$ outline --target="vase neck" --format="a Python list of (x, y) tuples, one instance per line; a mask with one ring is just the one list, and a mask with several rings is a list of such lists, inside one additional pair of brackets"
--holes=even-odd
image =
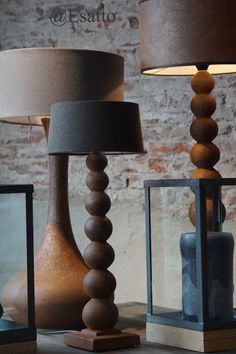
[(53, 223), (59, 224), (64, 223), (70, 223), (69, 207), (68, 198), (68, 156), (62, 155), (58, 156), (49, 156), (49, 187), (48, 210), (48, 222)]
[[(67, 155), (59, 155), (57, 156), (49, 156), (49, 186), (48, 209), (48, 223), (57, 224), (66, 224), (71, 225), (70, 219), (68, 197), (68, 163), (69, 159)], [(46, 139), (48, 142), (48, 135), (50, 122), (50, 118), (42, 118), (42, 122), (44, 129)]]

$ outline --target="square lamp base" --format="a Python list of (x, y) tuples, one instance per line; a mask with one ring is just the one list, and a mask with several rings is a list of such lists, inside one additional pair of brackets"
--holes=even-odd
[(168, 326), (155, 323), (147, 322), (146, 332), (147, 340), (148, 341), (171, 346), (200, 352), (213, 352), (227, 350), (236, 349), (236, 328), (232, 329), (218, 330), (206, 331), (204, 332), (191, 330), (183, 328)]
[(82, 331), (78, 332), (74, 332), (64, 335), (64, 344), (86, 350), (96, 352), (107, 350), (118, 349), (138, 346), (140, 343), (140, 339), (139, 335), (125, 332), (117, 330), (103, 331), (95, 331), (87, 329), (83, 329)]
[(7, 344), (0, 345), (0, 354), (36, 354), (37, 352), (37, 342), (35, 341), (31, 341), (33, 342), (21, 342), (17, 343)]

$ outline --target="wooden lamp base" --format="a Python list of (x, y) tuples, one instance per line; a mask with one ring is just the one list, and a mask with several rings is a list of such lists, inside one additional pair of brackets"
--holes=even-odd
[(111, 202), (109, 196), (104, 192), (109, 183), (109, 179), (104, 170), (107, 165), (107, 161), (106, 156), (101, 153), (94, 153), (87, 156), (86, 164), (90, 171), (86, 179), (86, 184), (91, 192), (86, 200), (85, 206), (90, 215), (85, 225), (85, 233), (91, 241), (84, 252), (84, 258), (85, 262), (90, 269), (83, 282), (84, 289), (90, 299), (85, 306), (82, 313), (83, 320), (87, 328), (79, 332), (74, 332), (64, 335), (64, 342), (66, 345), (96, 352), (107, 350), (138, 346), (140, 343), (139, 335), (125, 332), (114, 329), (119, 317), (118, 309), (112, 300), (116, 285), (116, 280), (112, 273), (107, 269), (112, 263), (115, 256), (113, 248), (107, 242), (112, 232), (112, 222), (106, 217), (106, 213), (110, 210)]
[(139, 335), (134, 334), (123, 331), (115, 330), (99, 331), (84, 329), (85, 330), (64, 335), (64, 343), (69, 346), (75, 347), (90, 351), (97, 352), (108, 350), (125, 348), (138, 346), (140, 344), (140, 340)]
[(168, 326), (155, 323), (147, 322), (146, 332), (147, 340), (148, 341), (166, 345), (195, 351), (200, 352), (214, 352), (227, 350), (231, 350), (236, 348), (236, 328), (230, 329), (219, 330), (205, 331), (206, 332), (192, 330), (178, 327)]

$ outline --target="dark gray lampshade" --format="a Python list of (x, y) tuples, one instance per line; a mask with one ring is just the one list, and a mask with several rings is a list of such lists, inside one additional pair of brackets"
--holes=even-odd
[(71, 155), (81, 155), (93, 152), (102, 152), (110, 154), (144, 153), (138, 104), (126, 102), (82, 101), (68, 101), (56, 103), (52, 105), (48, 144), (48, 155), (64, 154)]
[(213, 74), (227, 73), (236, 72), (236, 0), (142, 0), (139, 5), (140, 13), (140, 43), (141, 71), (146, 74), (155, 75), (192, 75), (198, 72), (195, 65), (210, 64), (208, 71)]

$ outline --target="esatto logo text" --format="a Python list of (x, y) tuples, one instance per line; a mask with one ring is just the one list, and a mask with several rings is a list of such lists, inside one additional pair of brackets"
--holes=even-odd
[(56, 7), (51, 11), (50, 16), (50, 20), (53, 25), (59, 27), (64, 25), (67, 23), (78, 23), (91, 22), (89, 23), (98, 22), (115, 22), (116, 18), (116, 17), (115, 13), (110, 12), (108, 13), (101, 11), (90, 13), (85, 11), (81, 12), (79, 9), (75, 8), (68, 8)]

